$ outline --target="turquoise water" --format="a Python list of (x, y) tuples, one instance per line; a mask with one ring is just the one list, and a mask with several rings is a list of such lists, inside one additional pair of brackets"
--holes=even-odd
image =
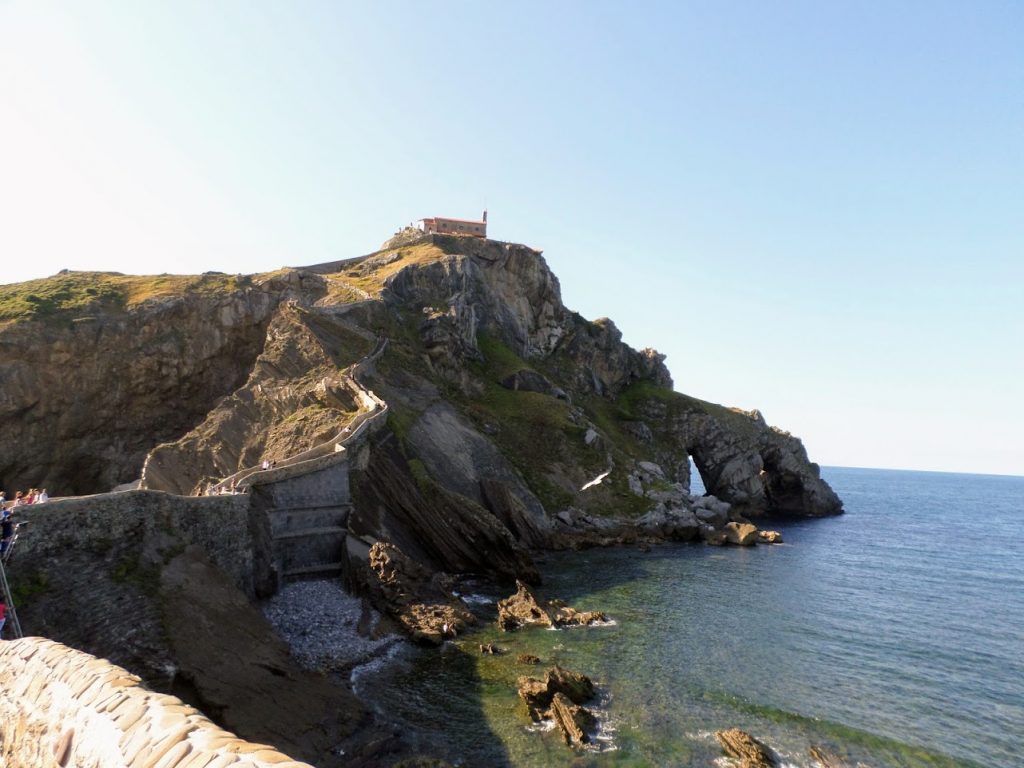
[[(813, 766), (807, 750), (812, 743), (869, 766), (1024, 766), (1024, 478), (828, 468), (822, 471), (844, 501), (847, 514), (833, 519), (779, 524), (787, 544), (740, 550), (669, 544), (644, 553), (632, 548), (551, 555), (543, 564), (543, 595), (562, 597), (579, 609), (602, 609), (615, 620), (612, 626), (560, 630), (531, 629), (505, 635), (492, 627), (445, 645), (441, 652), (406, 649), (390, 665), (361, 679), (360, 688), (380, 707), (401, 718), (426, 750), (465, 766), (707, 766), (721, 755), (710, 732), (738, 725), (773, 746), (791, 766)], [(531, 726), (514, 690), (517, 676), (544, 670), (515, 663), (515, 655), (526, 652), (586, 673), (598, 683), (602, 732), (597, 747), (575, 754), (554, 733)], [(505, 656), (480, 656), (477, 644), (492, 641), (510, 650)], [(493, 614), (492, 595), (481, 594), (482, 614)]]

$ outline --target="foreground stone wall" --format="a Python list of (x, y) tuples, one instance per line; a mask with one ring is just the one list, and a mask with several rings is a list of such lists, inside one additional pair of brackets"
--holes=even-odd
[(274, 575), (270, 538), (265, 516), (250, 510), (248, 496), (180, 497), (153, 491), (135, 491), (53, 501), (43, 505), (19, 508), (16, 517), (30, 522), (21, 532), (7, 570), (24, 633), (45, 636), (108, 659), (141, 676), (151, 687), (166, 688), (174, 678), (176, 663), (167, 639), (164, 611), (166, 602), (160, 595), (161, 575), (168, 563), (191, 546), (198, 546), (206, 560), (249, 598), (272, 592)]
[(122, 766), (150, 766), (154, 768), (230, 768), (309, 768), (308, 764), (297, 762), (268, 746), (247, 742), (220, 728), (175, 697), (145, 690), (137, 677), (107, 661), (40, 637), (0, 643), (0, 763), (9, 768), (116, 768)]
[(127, 545), (143, 565), (157, 565), (168, 559), (167, 555), (189, 544), (200, 544), (211, 561), (250, 597), (273, 593), (272, 560), (269, 527), (265, 515), (251, 510), (248, 496), (183, 497), (156, 491), (128, 491), (50, 501), (46, 504), (19, 508), (18, 516), (30, 523), (20, 536), (11, 569), (16, 573), (23, 564), (30, 567), (72, 551), (86, 551), (107, 559)]

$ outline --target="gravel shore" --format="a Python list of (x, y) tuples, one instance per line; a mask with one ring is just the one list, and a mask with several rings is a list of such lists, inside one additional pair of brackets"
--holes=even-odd
[[(384, 654), (390, 646), (402, 641), (397, 634), (374, 638), (374, 630), (380, 618), (377, 612), (364, 607), (361, 600), (346, 593), (336, 581), (303, 581), (285, 585), (277, 594), (263, 605), (264, 614), (289, 646), (293, 656), (302, 667), (313, 670), (330, 671), (346, 671)], [(365, 635), (360, 632), (361, 618), (364, 626)]]

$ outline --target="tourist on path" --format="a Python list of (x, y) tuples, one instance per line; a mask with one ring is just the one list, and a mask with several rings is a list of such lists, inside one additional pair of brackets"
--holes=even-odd
[(14, 527), (12, 512), (8, 511), (3, 513), (2, 522), (0, 522), (0, 558), (4, 557), (9, 547), (14, 534)]

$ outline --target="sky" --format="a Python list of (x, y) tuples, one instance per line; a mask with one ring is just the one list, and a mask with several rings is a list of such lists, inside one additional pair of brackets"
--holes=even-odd
[(589, 318), (611, 317), (632, 345), (664, 352), (678, 390), (718, 403), (762, 411), (769, 423), (798, 434), (820, 464), (1024, 475), (1024, 5), (1013, 2), (516, 2), (89, 2), (0, 1), (0, 284), (39, 278), (63, 269), (155, 273), (252, 273), (367, 254), (405, 223), (432, 215), (475, 218), (487, 207), (491, 236), (540, 248), (561, 282), (565, 304)]

